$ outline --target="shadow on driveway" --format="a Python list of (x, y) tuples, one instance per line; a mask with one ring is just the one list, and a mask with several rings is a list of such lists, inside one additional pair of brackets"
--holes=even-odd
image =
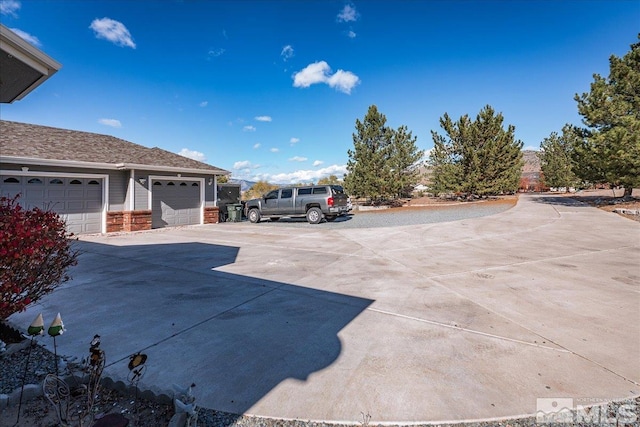
[(82, 252), (78, 264), (71, 272), (73, 280), (44, 298), (40, 304), (14, 316), (11, 321), (24, 329), (40, 311), (49, 319), (60, 311), (68, 331), (57, 342), (59, 354), (82, 357), (88, 349), (88, 343), (94, 334), (100, 334), (107, 357), (106, 375), (117, 381), (126, 379), (129, 356), (139, 351), (148, 355), (147, 369), (140, 387), (156, 390), (171, 390), (172, 384), (184, 386), (194, 382), (198, 405), (235, 414), (244, 413), (287, 378), (304, 381), (312, 374), (332, 364), (342, 352), (342, 344), (337, 334), (371, 304), (371, 300), (215, 270), (236, 260), (239, 248), (235, 247), (201, 243), (179, 243), (120, 246), (80, 241), (77, 248)]

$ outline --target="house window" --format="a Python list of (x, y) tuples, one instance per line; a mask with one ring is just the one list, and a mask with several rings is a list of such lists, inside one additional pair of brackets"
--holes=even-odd
[(30, 184), (43, 184), (43, 181), (41, 179), (37, 178), (32, 178), (28, 180), (29, 185)]
[(180, 186), (186, 186), (188, 185), (184, 182), (180, 183)]
[(80, 185), (83, 183), (80, 181), (81, 180), (75, 179), (71, 181), (70, 180), (69, 184), (76, 185)]
[(19, 179), (18, 179), (14, 177), (11, 177), (4, 179), (3, 183), (18, 183), (20, 182)]
[(96, 180), (90, 180), (88, 183), (88, 185), (100, 185), (100, 183)]
[(167, 186), (175, 186), (175, 183), (170, 181), (170, 182), (167, 183)]
[(152, 184), (155, 186), (162, 186), (162, 183), (158, 181), (156, 181)]
[(192, 187), (198, 187), (199, 186), (197, 182), (193, 182), (195, 183), (192, 183)]
[(49, 184), (59, 185), (63, 184), (63, 181), (60, 179), (56, 178), (49, 180)]

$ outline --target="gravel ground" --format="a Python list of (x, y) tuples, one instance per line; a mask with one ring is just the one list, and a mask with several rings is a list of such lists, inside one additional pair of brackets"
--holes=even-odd
[[(369, 211), (356, 211), (348, 215), (339, 217), (333, 222), (324, 221), (316, 226), (328, 229), (369, 228), (388, 227), (423, 224), (454, 221), (491, 215), (502, 212), (512, 207), (516, 203), (516, 198), (510, 199), (459, 204), (448, 206), (441, 205), (431, 206), (420, 206), (384, 209)], [(302, 227), (310, 227), (305, 218), (283, 218), (276, 222), (266, 219), (260, 222), (259, 226)]]

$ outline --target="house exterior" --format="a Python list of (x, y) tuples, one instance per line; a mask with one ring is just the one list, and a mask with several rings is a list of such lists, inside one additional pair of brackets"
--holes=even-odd
[(0, 121), (0, 195), (12, 197), (20, 193), (19, 203), (25, 207), (51, 208), (66, 219), (69, 231), (77, 234), (143, 230), (182, 225), (217, 223), (218, 217), (216, 176), (229, 175), (228, 171), (157, 148), (149, 148), (111, 136), (10, 121)]

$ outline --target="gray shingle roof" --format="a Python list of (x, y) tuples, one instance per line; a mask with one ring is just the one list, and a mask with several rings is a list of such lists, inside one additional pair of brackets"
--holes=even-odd
[(149, 166), (156, 166), (161, 170), (165, 167), (203, 170), (203, 172), (226, 173), (223, 169), (176, 154), (156, 147), (150, 148), (111, 136), (87, 132), (62, 129), (38, 125), (0, 120), (0, 156), (9, 156), (53, 160), (115, 164), (135, 164)]

